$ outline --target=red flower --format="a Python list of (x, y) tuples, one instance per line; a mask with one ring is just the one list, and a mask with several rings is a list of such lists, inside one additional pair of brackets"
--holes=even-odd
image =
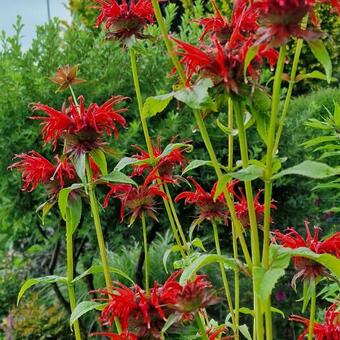
[(103, 206), (106, 208), (108, 205), (110, 197), (112, 196), (121, 200), (121, 221), (123, 221), (125, 208), (126, 206), (128, 208), (131, 215), (130, 221), (130, 225), (133, 224), (137, 217), (141, 217), (143, 213), (144, 214), (153, 219), (157, 221), (155, 205), (155, 197), (159, 196), (164, 199), (168, 199), (165, 193), (159, 189), (159, 186), (155, 185), (148, 185), (144, 183), (144, 184), (136, 188), (132, 185), (128, 184), (108, 184), (110, 190), (107, 194), (105, 198)]
[(52, 163), (35, 151), (31, 151), (25, 155), (25, 153), (16, 155), (15, 158), (20, 159), (9, 167), (11, 169), (15, 168), (22, 174), (21, 176), (24, 183), (22, 190), (33, 191), (40, 184), (44, 185), (52, 196), (59, 192), (59, 191), (64, 185), (69, 183), (76, 178), (76, 173), (73, 165), (66, 160), (60, 160), (58, 156), (55, 157), (57, 162), (55, 166)]
[[(313, 333), (315, 340), (340, 340), (340, 313), (337, 309), (338, 305), (334, 303), (326, 310), (324, 323), (319, 323), (315, 322), (313, 326)], [(308, 333), (309, 329), (309, 319), (297, 315), (293, 315), (288, 319), (304, 324), (306, 327), (302, 334), (299, 336), (298, 340), (303, 340)]]
[(121, 4), (119, 4), (114, 0), (104, 1), (106, 0), (95, 0), (100, 6), (97, 7), (101, 12), (97, 19), (97, 24), (98, 28), (105, 21), (105, 29), (109, 30), (108, 37), (115, 39), (124, 40), (132, 36), (139, 38), (145, 37), (142, 33), (144, 27), (149, 23), (153, 23), (154, 12), (152, 4), (150, 0), (145, 0), (129, 1), (123, 0)]
[(107, 332), (96, 332), (91, 334), (93, 336), (104, 336), (110, 338), (110, 340), (138, 340), (138, 336), (132, 333), (118, 334)]
[(184, 199), (185, 204), (193, 204), (197, 206), (199, 210), (199, 215), (192, 225), (201, 224), (204, 220), (213, 221), (221, 221), (226, 222), (228, 214), (225, 204), (224, 199), (224, 195), (222, 194), (214, 201), (214, 196), (216, 191), (217, 183), (215, 183), (211, 191), (207, 192), (191, 177), (187, 177), (194, 185), (196, 190), (193, 192), (189, 191), (180, 193), (175, 199), (176, 204), (179, 200)]
[[(248, 208), (247, 200), (241, 188), (239, 188), (239, 195), (235, 192), (234, 188), (238, 181), (234, 181), (230, 183), (229, 190), (233, 195), (235, 200), (234, 204), (236, 215), (238, 219), (245, 228), (250, 227), (250, 223), (249, 219)], [(257, 223), (261, 226), (263, 223), (264, 211), (265, 209), (264, 204), (259, 203), (259, 198), (263, 190), (259, 190), (254, 199), (254, 206), (256, 215)], [(273, 200), (270, 205), (271, 209), (276, 209), (275, 205)]]
[(78, 153), (90, 150), (101, 145), (100, 137), (105, 133), (109, 136), (113, 134), (118, 137), (117, 123), (122, 126), (125, 126), (126, 122), (124, 118), (119, 113), (126, 111), (127, 109), (114, 110), (114, 105), (124, 101), (126, 97), (119, 96), (113, 97), (100, 106), (94, 103), (86, 109), (84, 105), (84, 96), (79, 96), (79, 106), (75, 105), (71, 97), (69, 100), (69, 107), (63, 106), (61, 111), (39, 103), (33, 105), (33, 111), (39, 110), (45, 112), (48, 116), (36, 116), (31, 119), (43, 120), (42, 136), (45, 143), (52, 142), (55, 148), (60, 137), (66, 138), (68, 146)]
[(177, 180), (175, 179), (173, 174), (174, 168), (178, 165), (184, 170), (185, 165), (188, 161), (183, 154), (185, 150), (178, 148), (171, 150), (171, 152), (165, 155), (162, 155), (162, 151), (160, 143), (160, 139), (158, 139), (158, 145), (156, 146), (153, 145), (153, 154), (154, 164), (152, 164), (152, 160), (150, 157), (149, 153), (138, 146), (134, 146), (140, 153), (132, 156), (133, 157), (140, 161), (137, 165), (133, 165), (133, 171), (132, 176), (138, 175), (142, 175), (145, 170), (150, 171), (145, 180), (146, 184), (158, 178), (162, 180), (163, 183), (176, 183)]
[[(302, 38), (308, 40), (319, 38), (323, 34), (319, 31), (310, 29), (301, 29), (301, 20), (308, 14), (312, 17), (314, 25), (317, 25), (317, 20), (312, 8), (318, 3), (316, 0), (255, 0), (253, 4), (254, 8), (259, 11), (259, 20), (262, 26), (258, 32), (260, 36), (259, 42), (270, 42), (272, 46), (279, 46), (284, 44), (292, 37)], [(331, 0), (330, 3), (340, 14), (340, 2), (337, 0)], [(330, 2), (326, 0), (322, 1), (319, 2)]]
[[(311, 235), (307, 221), (305, 221), (306, 234), (307, 236), (305, 240), (294, 228), (287, 228), (288, 234), (283, 234), (279, 231), (275, 231), (274, 240), (279, 243), (284, 247), (294, 249), (302, 247), (308, 248), (315, 253), (320, 254), (327, 253), (340, 258), (340, 231), (321, 241), (318, 238), (320, 228), (314, 227), (314, 236)], [(294, 257), (294, 264), (298, 272), (294, 277), (292, 281), (292, 285), (295, 286), (295, 281), (301, 277), (304, 279), (312, 279), (316, 277), (326, 275), (326, 269), (318, 263), (312, 260), (300, 257)]]

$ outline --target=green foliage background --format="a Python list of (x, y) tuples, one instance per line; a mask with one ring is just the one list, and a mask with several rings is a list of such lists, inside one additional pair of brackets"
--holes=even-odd
[[(44, 198), (44, 192), (40, 190), (30, 193), (20, 191), (20, 176), (7, 170), (14, 154), (35, 150), (51, 156), (52, 149), (43, 147), (38, 123), (29, 119), (31, 114), (29, 103), (41, 102), (60, 109), (67, 93), (55, 93), (56, 86), (47, 79), (59, 65), (80, 63), (80, 74), (87, 82), (76, 87), (76, 92), (85, 96), (87, 103), (94, 102), (102, 103), (112, 95), (122, 94), (131, 98), (127, 115), (128, 129), (122, 131), (118, 141), (112, 139), (112, 145), (118, 153), (109, 161), (112, 167), (122, 155), (134, 153), (133, 144), (145, 145), (138, 118), (128, 56), (116, 43), (106, 42), (102, 33), (94, 33), (87, 26), (93, 19), (81, 1), (71, 1), (72, 7), (79, 6), (85, 26), (76, 18), (70, 26), (55, 20), (37, 28), (36, 36), (29, 51), (22, 51), (20, 43), (21, 25), (19, 18), (15, 25), (16, 34), (11, 37), (1, 34), (2, 50), (0, 54), (0, 215), (0, 258), (3, 258), (0, 269), (0, 317), (13, 316), (19, 328), (14, 335), (19, 339), (41, 339), (37, 334), (27, 334), (27, 320), (18, 320), (18, 315), (31, 317), (27, 310), (32, 309), (37, 320), (42, 307), (57, 319), (65, 314), (51, 287), (45, 289), (46, 294), (28, 296), (24, 305), (18, 309), (14, 308), (17, 292), (22, 282), (28, 277), (47, 275), (54, 244), (61, 239), (60, 259), (54, 273), (65, 273), (63, 260), (64, 248), (64, 225), (60, 222), (56, 208), (48, 217), (44, 226), (35, 211)], [(339, 215), (325, 214), (325, 210), (338, 205), (329, 193), (311, 191), (317, 182), (289, 176), (277, 182), (274, 191), (277, 208), (274, 214), (274, 227), (282, 229), (288, 226), (302, 227), (304, 219), (323, 226), (326, 234), (339, 224)], [(300, 146), (304, 141), (316, 135), (317, 131), (303, 125), (308, 118), (319, 118), (326, 113), (326, 108), (332, 110), (334, 101), (340, 101), (340, 92), (337, 81), (328, 89), (325, 83), (318, 81), (300, 88), (300, 92), (313, 91), (292, 101), (279, 152), (287, 160), (282, 166), (287, 167), (298, 163), (304, 158), (314, 159), (314, 155)], [(133, 231), (124, 224), (119, 223), (119, 204), (115, 201), (106, 212), (102, 212), (105, 234), (112, 264), (127, 271), (134, 278), (140, 250), (140, 229), (138, 225), (133, 225)], [(176, 82), (176, 78), (168, 76), (171, 69), (162, 41), (140, 43), (138, 61), (143, 98), (169, 91)], [(152, 137), (162, 136), (163, 146), (176, 135), (179, 140), (191, 140), (195, 152), (187, 156), (191, 159), (208, 159), (190, 112), (178, 103), (173, 103), (167, 111), (152, 119), (150, 126)], [(77, 271), (81, 272), (97, 262), (96, 240), (90, 216), (85, 214), (82, 225), (77, 232), (76, 246), (84, 245), (77, 267)], [(151, 262), (152, 278), (162, 282), (166, 276), (160, 256), (172, 243), (165, 216), (161, 215), (160, 224), (157, 228), (158, 235), (151, 247), (151, 253), (157, 254)], [(219, 159), (226, 160), (226, 135), (215, 126), (216, 116), (211, 115), (206, 119)], [(200, 33), (197, 25), (189, 20), (189, 14), (185, 12), (177, 33), (186, 41), (195, 41)], [(292, 304), (298, 297), (289, 287), (289, 278), (277, 288), (288, 292), (286, 301), (274, 301), (279, 309), (292, 312)], [(253, 125), (248, 131), (252, 156), (260, 158), (264, 150)], [(215, 176), (210, 169), (201, 168), (193, 173), (206, 188), (212, 185)], [(213, 249), (210, 226), (203, 225), (196, 234), (204, 240), (207, 249)], [(187, 230), (194, 212), (191, 208), (182, 206), (178, 209)], [(287, 333), (275, 337), (285, 339), (292, 335), (291, 324), (277, 316), (276, 321), (279, 328), (285, 323)], [(231, 253), (230, 231), (226, 229), (222, 237), (222, 248)], [(77, 289), (78, 300), (87, 299), (88, 285), (81, 283)], [(330, 45), (335, 61), (339, 50), (339, 34), (335, 32), (332, 39), (338, 39)], [(176, 7), (170, 4), (167, 8), (167, 22), (169, 26), (176, 16)], [(46, 332), (52, 336), (58, 336), (60, 328), (52, 321)], [(199, 2), (194, 9), (194, 16), (201, 17), (205, 9)], [(309, 64), (310, 53), (306, 53), (300, 70), (307, 72), (304, 68)], [(102, 278), (96, 277), (93, 285), (98, 288), (103, 285)], [(213, 267), (208, 273), (217, 284), (221, 284), (215, 276), (215, 271)], [(328, 20), (329, 30), (336, 30), (339, 24)], [(151, 26), (150, 33), (156, 37), (159, 33), (157, 27)], [(252, 297), (245, 293), (242, 302), (245, 306)], [(244, 279), (242, 290), (246, 291), (250, 289), (249, 283)], [(89, 315), (88, 319), (86, 331), (90, 330), (93, 324)], [(173, 195), (186, 188), (184, 183), (182, 188), (173, 188)], [(335, 62), (335, 75), (338, 71), (338, 62)], [(318, 69), (319, 65), (314, 62), (312, 68)], [(9, 330), (8, 324), (2, 328)], [(237, 149), (234, 158), (238, 159)]]

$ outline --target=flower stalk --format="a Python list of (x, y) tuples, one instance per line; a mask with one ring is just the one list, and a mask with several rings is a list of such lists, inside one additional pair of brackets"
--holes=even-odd
[[(72, 282), (73, 280), (74, 267), (73, 256), (73, 240), (72, 236), (73, 232), (73, 227), (71, 221), (70, 212), (68, 207), (66, 210), (66, 241), (67, 263), (67, 271), (68, 291), (71, 313), (76, 307), (76, 300), (74, 287)], [(79, 321), (77, 320), (73, 323), (73, 328), (76, 340), (81, 340), (81, 334), (80, 330)]]
[(148, 297), (150, 295), (149, 278), (149, 261), (148, 250), (147, 235), (147, 231), (145, 215), (143, 212), (141, 218), (142, 222), (143, 236), (144, 249), (145, 259), (144, 263), (145, 277), (145, 290)]
[(200, 339), (205, 340), (209, 340), (209, 339), (206, 333), (206, 329), (203, 320), (202, 322), (202, 317), (199, 312), (195, 315), (195, 319), (200, 332)]
[(312, 340), (313, 338), (313, 334), (315, 318), (316, 304), (316, 290), (315, 283), (313, 283), (313, 286), (311, 296), (310, 315), (308, 333), (308, 340)]

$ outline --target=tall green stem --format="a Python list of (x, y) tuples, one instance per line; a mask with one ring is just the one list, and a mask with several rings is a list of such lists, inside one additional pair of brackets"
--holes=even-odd
[[(254, 206), (254, 201), (252, 188), (251, 181), (245, 181), (245, 187), (248, 211), (249, 220), (250, 224), (251, 242), (252, 255), (253, 265), (257, 267), (260, 265), (260, 249), (258, 232), (255, 209)], [(249, 165), (248, 154), (248, 149), (246, 136), (245, 129), (242, 111), (241, 113), (240, 103), (234, 102), (234, 108), (236, 117), (241, 155), (242, 167), (245, 168)], [(261, 302), (256, 296), (256, 292), (259, 291), (259, 287), (257, 285), (257, 280), (255, 280), (255, 276), (253, 276), (253, 286), (255, 301), (255, 317), (257, 340), (263, 339), (264, 334), (262, 313), (261, 308)]]
[[(273, 88), (271, 113), (267, 141), (267, 150), (266, 159), (265, 178), (264, 201), (263, 245), (262, 263), (265, 268), (269, 268), (269, 256), (270, 234), (271, 207), (272, 193), (272, 173), (274, 152), (275, 134), (279, 107), (281, 86), (286, 52), (286, 46), (281, 46), (275, 74)], [(266, 336), (268, 340), (272, 340), (272, 327), (271, 304), (270, 297), (263, 303), (265, 311), (266, 327)]]
[[(240, 289), (239, 274), (239, 270), (237, 266), (234, 271), (234, 299), (235, 309), (234, 307), (235, 313), (235, 327), (236, 325), (235, 334), (236, 338), (240, 337), (239, 336), (239, 319), (240, 297)], [(232, 172), (233, 164), (233, 144), (234, 140), (231, 132), (228, 136), (228, 171)], [(235, 226), (231, 221), (232, 229), (233, 254), (235, 261), (239, 260), (238, 259), (237, 236), (237, 232)], [(228, 128), (232, 131), (234, 123), (233, 106), (232, 98), (228, 98)]]
[[(108, 291), (112, 293), (112, 284), (111, 280), (109, 264), (103, 235), (100, 217), (99, 212), (99, 208), (98, 203), (95, 192), (95, 185), (93, 181), (92, 169), (91, 168), (90, 161), (88, 156), (86, 156), (86, 164), (85, 162), (88, 186), (88, 190), (92, 215), (94, 222), (98, 244), (101, 258), (106, 285)], [(120, 335), (121, 329), (120, 323), (118, 318), (115, 318), (115, 323), (117, 330)]]
[(309, 324), (308, 335), (308, 340), (312, 340), (313, 338), (313, 334), (315, 318), (316, 304), (316, 291), (315, 284), (314, 286), (311, 297), (310, 314)]
[[(135, 51), (130, 47), (129, 54), (130, 52), (130, 57), (132, 73), (135, 90), (138, 104), (138, 107), (144, 135), (150, 159), (154, 161), (154, 156), (152, 143), (150, 137), (146, 118), (143, 113), (143, 101), (140, 88), (136, 58)], [(168, 201), (164, 199), (163, 200), (177, 245), (180, 247), (182, 256), (185, 257), (185, 253), (183, 247), (185, 248), (187, 243), (185, 238), (184, 233), (177, 215), (173, 202), (171, 195), (165, 183), (165, 191), (168, 197)], [(182, 239), (183, 245), (178, 235), (178, 231)], [(161, 185), (161, 190), (164, 191), (163, 185)], [(160, 180), (158, 180), (158, 184), (162, 184)]]
[(206, 329), (201, 317), (201, 316), (198, 312), (195, 316), (195, 319), (199, 329), (200, 333), (201, 334), (200, 339), (205, 340), (209, 340), (208, 337), (206, 333)]
[[(232, 320), (234, 335), (235, 333), (235, 339), (237, 339), (236, 334), (237, 327), (235, 317), (233, 305), (231, 295), (227, 278), (225, 270), (224, 265), (221, 261), (219, 265), (225, 292), (226, 297)], [(217, 255), (221, 256), (222, 254), (221, 252), (219, 238), (217, 226), (215, 221), (212, 221), (213, 230), (215, 243), (216, 251)]]
[[(75, 292), (74, 287), (72, 282), (73, 278), (74, 269), (73, 256), (73, 238), (72, 240), (73, 228), (71, 222), (70, 212), (68, 207), (66, 213), (66, 242), (67, 264), (67, 271), (68, 291), (71, 313), (76, 307), (76, 303)], [(73, 325), (76, 340), (81, 340), (81, 336), (79, 324), (79, 320), (76, 320)]]
[[(211, 160), (213, 164), (214, 169), (217, 176), (218, 180), (222, 180), (223, 174), (220, 165), (218, 161), (214, 150), (208, 133), (201, 115), (198, 111), (194, 110), (194, 115), (202, 137)], [(243, 235), (242, 226), (238, 220), (236, 214), (233, 202), (230, 193), (224, 187), (223, 191), (231, 217), (237, 231), (237, 235), (239, 239), (248, 268), (251, 269), (252, 267), (252, 263), (246, 243)]]
[(141, 218), (142, 222), (143, 236), (144, 247), (145, 259), (144, 263), (145, 275), (145, 288), (147, 296), (149, 296), (150, 291), (149, 284), (149, 261), (148, 252), (147, 233), (146, 222), (144, 213), (143, 212)]

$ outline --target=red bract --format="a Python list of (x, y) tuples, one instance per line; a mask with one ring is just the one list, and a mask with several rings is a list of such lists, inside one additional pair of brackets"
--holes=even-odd
[[(259, 21), (262, 26), (258, 32), (260, 36), (258, 42), (270, 42), (271, 45), (275, 46), (279, 46), (286, 43), (290, 37), (296, 37), (308, 40), (319, 38), (322, 35), (320, 31), (308, 29), (301, 29), (301, 20), (308, 14), (311, 16), (315, 25), (318, 23), (313, 11), (313, 6), (320, 2), (328, 2), (330, 1), (302, 0), (255, 0), (253, 4), (254, 8), (259, 11)], [(337, 0), (331, 0), (330, 3), (340, 14), (340, 2)]]
[[(340, 258), (340, 231), (321, 241), (318, 238), (320, 228), (314, 227), (314, 236), (311, 235), (307, 221), (305, 222), (306, 234), (307, 236), (305, 240), (294, 228), (287, 228), (288, 233), (284, 234), (279, 231), (275, 231), (274, 240), (285, 247), (293, 249), (304, 247), (308, 248), (315, 253), (320, 254), (327, 253)], [(294, 257), (294, 264), (298, 272), (294, 277), (291, 284), (294, 286), (297, 279), (301, 277), (304, 279), (313, 279), (319, 276), (327, 275), (325, 267), (312, 260), (300, 257)]]
[(158, 178), (162, 180), (162, 182), (167, 183), (176, 183), (176, 179), (173, 174), (174, 169), (178, 164), (182, 169), (183, 172), (185, 166), (188, 162), (187, 158), (183, 154), (185, 150), (178, 148), (173, 149), (168, 153), (162, 156), (162, 151), (160, 143), (160, 139), (157, 146), (153, 146), (153, 162), (150, 157), (149, 153), (138, 146), (135, 146), (140, 153), (132, 156), (133, 157), (140, 161), (137, 165), (133, 165), (133, 171), (132, 176), (138, 175), (142, 175), (145, 170), (149, 172), (144, 182), (148, 183)]
[(67, 184), (76, 178), (76, 173), (73, 165), (67, 162), (67, 160), (60, 160), (58, 156), (55, 156), (57, 163), (54, 165), (44, 157), (35, 151), (31, 151), (26, 154), (24, 153), (16, 155), (14, 158), (21, 159), (13, 164), (8, 168), (12, 169), (16, 168), (21, 174), (22, 179), (24, 183), (22, 190), (33, 191), (40, 184), (45, 185), (51, 195), (56, 194), (67, 182)]
[(141, 217), (143, 213), (144, 214), (149, 217), (157, 221), (155, 205), (155, 197), (161, 197), (164, 199), (168, 199), (165, 193), (159, 189), (159, 186), (155, 185), (148, 185), (144, 183), (144, 184), (136, 188), (132, 185), (128, 184), (108, 184), (110, 190), (107, 194), (104, 201), (104, 207), (106, 208), (108, 205), (110, 197), (112, 196), (121, 200), (121, 221), (123, 221), (125, 214), (124, 212), (126, 207), (131, 215), (130, 221), (130, 225), (133, 224), (137, 217)]
[(199, 224), (205, 220), (212, 221), (220, 222), (221, 221), (226, 222), (228, 216), (228, 212), (225, 205), (224, 200), (224, 195), (222, 194), (214, 201), (214, 197), (216, 190), (217, 184), (216, 182), (210, 192), (206, 192), (192, 177), (187, 177), (194, 185), (196, 190), (193, 192), (189, 191), (180, 193), (175, 199), (176, 204), (179, 200), (184, 199), (185, 204), (192, 204), (196, 206), (199, 210), (199, 215), (197, 219), (193, 222), (193, 225)]
[(67, 146), (77, 153), (85, 152), (98, 147), (103, 144), (100, 138), (105, 133), (110, 136), (113, 133), (118, 138), (118, 129), (116, 123), (124, 127), (126, 122), (124, 117), (119, 114), (124, 112), (128, 109), (120, 109), (116, 110), (113, 106), (127, 99), (126, 97), (118, 96), (113, 97), (100, 106), (94, 103), (85, 108), (84, 101), (84, 96), (79, 96), (79, 106), (76, 105), (70, 97), (69, 100), (69, 107), (63, 106), (61, 111), (39, 103), (33, 105), (33, 111), (43, 111), (48, 116), (34, 116), (32, 119), (42, 120), (42, 135), (45, 143), (52, 142), (55, 149), (57, 142), (60, 137), (66, 138)]
[[(249, 217), (247, 200), (241, 188), (238, 189), (239, 193), (238, 195), (234, 188), (238, 181), (234, 181), (229, 185), (229, 190), (234, 197), (234, 204), (236, 215), (238, 219), (245, 228), (250, 227), (250, 222)], [(265, 209), (264, 204), (259, 203), (259, 197), (263, 191), (259, 190), (254, 198), (254, 202), (253, 200), (256, 215), (257, 223), (261, 226), (263, 223), (264, 211)], [(275, 205), (273, 200), (270, 205), (271, 209), (276, 209)]]
[(98, 28), (105, 21), (105, 29), (109, 30), (108, 35), (109, 38), (120, 39), (124, 40), (132, 36), (138, 38), (142, 38), (144, 37), (142, 33), (144, 27), (149, 23), (153, 23), (154, 12), (152, 4), (150, 0), (129, 1), (123, 0), (121, 4), (119, 4), (114, 0), (104, 1), (106, 0), (95, 0), (100, 6), (97, 7), (101, 12), (97, 19), (97, 24)]
[(107, 332), (97, 332), (90, 334), (93, 336), (104, 336), (110, 338), (110, 340), (138, 340), (138, 338), (135, 334), (131, 333), (123, 334), (118, 334)]
[[(313, 326), (313, 334), (315, 340), (340, 340), (340, 313), (337, 309), (337, 304), (332, 304), (326, 311), (325, 315), (325, 319), (324, 323), (315, 322)], [(289, 319), (293, 321), (301, 323), (305, 325), (306, 327), (302, 334), (299, 336), (298, 340), (303, 340), (308, 333), (309, 329), (309, 324), (310, 320), (300, 316), (296, 315), (292, 315)]]

